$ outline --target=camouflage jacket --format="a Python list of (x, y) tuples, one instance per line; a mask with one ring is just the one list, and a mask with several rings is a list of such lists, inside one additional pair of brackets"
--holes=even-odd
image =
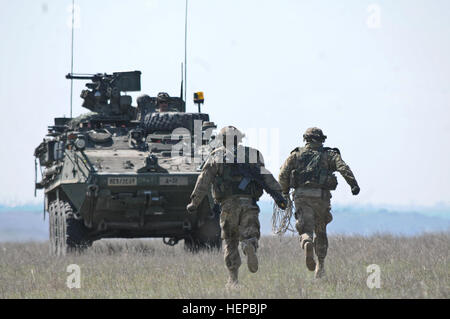
[(336, 148), (325, 148), (320, 144), (306, 143), (305, 147), (298, 147), (293, 150), (280, 169), (279, 178), (279, 182), (282, 188), (283, 193), (288, 193), (290, 188), (293, 187), (291, 177), (292, 172), (299, 169), (302, 170), (304, 165), (300, 160), (300, 157), (303, 152), (310, 150), (319, 151), (323, 154), (320, 165), (328, 170), (330, 174), (336, 171), (340, 173), (349, 185), (353, 187), (358, 185), (353, 173), (348, 165), (341, 159), (340, 151)]
[[(223, 145), (211, 152), (207, 160), (204, 165), (201, 173), (197, 180), (196, 184), (191, 196), (191, 201), (195, 206), (199, 206), (201, 202), (210, 190), (212, 190), (212, 194), (216, 202), (220, 202), (226, 198), (220, 198), (215, 190), (219, 179), (222, 179), (227, 165), (234, 160), (235, 156), (233, 151), (227, 150)], [(264, 166), (264, 162), (260, 154), (257, 150), (239, 145), (238, 148), (237, 154), (240, 154), (245, 149), (249, 150), (251, 155), (250, 158), (249, 163), (254, 163), (259, 166), (263, 178), (266, 185), (272, 190), (280, 192), (281, 188), (278, 182), (268, 170)], [(257, 201), (263, 192), (262, 189), (253, 195)], [(237, 157), (238, 166), (242, 161), (242, 157), (239, 155)], [(229, 195), (231, 190), (227, 190)]]

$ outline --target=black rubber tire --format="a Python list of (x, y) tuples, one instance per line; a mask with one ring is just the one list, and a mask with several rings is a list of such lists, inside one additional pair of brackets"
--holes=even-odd
[(209, 204), (205, 199), (199, 208), (200, 219), (201, 217), (203, 221), (201, 225), (192, 232), (190, 237), (184, 239), (184, 248), (188, 251), (193, 252), (197, 252), (203, 250), (220, 250), (222, 245), (221, 235), (220, 220), (220, 209), (217, 207), (211, 211)]
[(56, 201), (54, 201), (49, 204), (49, 212), (48, 210), (49, 216), (49, 251), (50, 255), (54, 256), (58, 255), (59, 239), (57, 223), (56, 208)]
[(78, 220), (74, 218), (67, 218), (66, 221), (67, 237), (66, 241), (68, 248), (72, 251), (80, 251), (92, 246), (92, 241), (88, 239), (89, 231), (85, 226), (82, 220)]
[(51, 202), (49, 206), (49, 224), (50, 246), (50, 254), (58, 256), (64, 255), (68, 252), (71, 253), (80, 252), (92, 245), (92, 240), (89, 239), (89, 229), (84, 226), (83, 220), (75, 218), (75, 215), (73, 209), (69, 203), (63, 200)]
[(194, 120), (209, 121), (209, 115), (202, 113), (182, 113), (176, 112), (158, 113), (154, 113), (147, 114), (143, 122), (143, 125), (147, 134), (157, 131), (172, 131), (177, 128), (183, 128), (192, 129), (193, 122)]

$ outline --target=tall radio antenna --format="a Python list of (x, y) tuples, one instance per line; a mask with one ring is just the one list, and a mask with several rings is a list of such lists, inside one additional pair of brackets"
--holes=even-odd
[[(73, 74), (73, 69), (74, 53), (74, 11), (75, 9), (74, 0), (72, 0), (72, 20), (71, 39), (71, 74)], [(70, 101), (70, 118), (72, 118), (72, 114), (73, 94), (73, 79), (71, 79)]]
[(184, 93), (184, 101), (186, 102), (187, 83), (187, 33), (188, 15), (188, 0), (186, 0), (185, 11), (185, 41), (184, 64), (184, 88), (185, 86)]

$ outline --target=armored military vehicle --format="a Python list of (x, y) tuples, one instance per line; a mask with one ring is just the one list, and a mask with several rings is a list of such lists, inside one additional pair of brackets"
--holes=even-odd
[(209, 195), (194, 215), (185, 211), (202, 165), (210, 149), (209, 142), (213, 140), (214, 123), (209, 121), (209, 115), (204, 113), (187, 113), (183, 98), (165, 96), (169, 107), (168, 112), (158, 112), (157, 98), (144, 95), (137, 98), (137, 107), (132, 106), (132, 97), (121, 93), (141, 90), (140, 71), (90, 75), (84, 76), (69, 74), (65, 78), (90, 81), (82, 92), (83, 106), (91, 111), (76, 118), (55, 118), (43, 141), (35, 150), (34, 154), (40, 165), (42, 175), (40, 181), (36, 181), (36, 188), (45, 190), (45, 210), (49, 216), (50, 252), (56, 255), (62, 255), (69, 251), (78, 250), (88, 247), (96, 240), (103, 238), (162, 238), (165, 244), (174, 245), (183, 240), (187, 249), (195, 251), (202, 248), (219, 248), (221, 244), (219, 220), (220, 211)]

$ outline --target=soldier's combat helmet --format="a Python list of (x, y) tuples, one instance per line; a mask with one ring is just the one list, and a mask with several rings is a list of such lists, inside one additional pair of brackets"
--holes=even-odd
[(219, 132), (217, 136), (218, 139), (225, 139), (223, 138), (230, 139), (234, 139), (235, 136), (237, 139), (237, 143), (240, 143), (245, 136), (245, 134), (243, 133), (235, 127), (233, 126), (225, 126), (227, 127), (223, 127)]
[(303, 135), (303, 139), (306, 141), (316, 141), (321, 142), (323, 143), (327, 137), (328, 136), (324, 135), (321, 129), (316, 127), (311, 127), (313, 128), (308, 128)]
[(157, 100), (157, 104), (158, 106), (161, 102), (165, 102), (168, 103), (170, 98), (169, 94), (165, 92), (162, 92), (158, 93), (156, 100)]

